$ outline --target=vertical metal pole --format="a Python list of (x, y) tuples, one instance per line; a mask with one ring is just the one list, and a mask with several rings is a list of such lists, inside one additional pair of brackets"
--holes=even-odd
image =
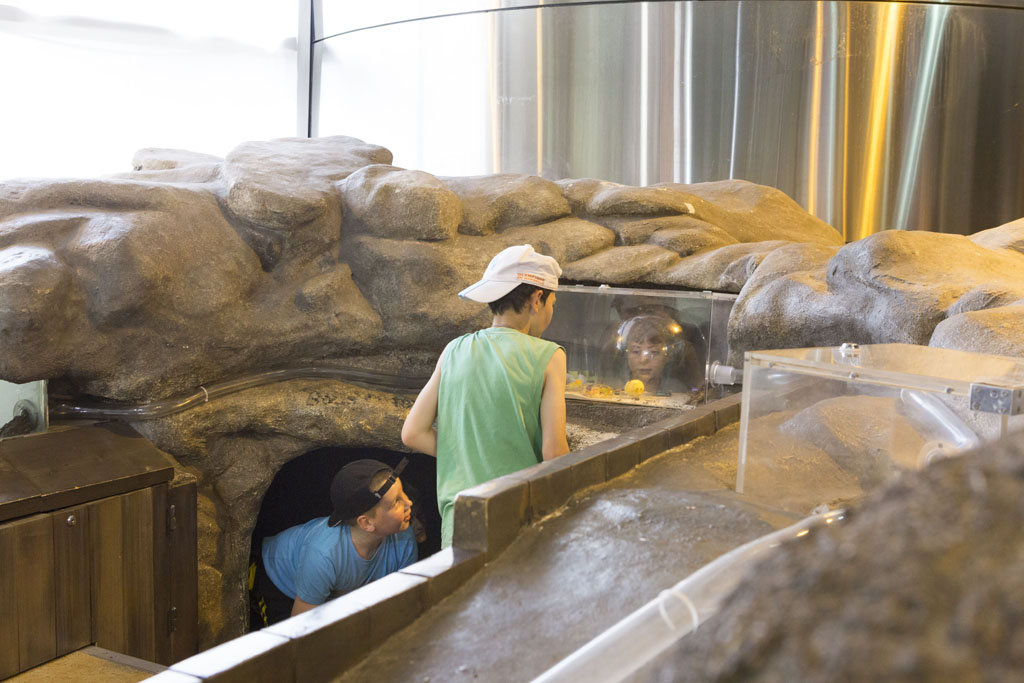
[(318, 125), (320, 78), (320, 65), (321, 59), (316, 44), (319, 37), (318, 33), (322, 31), (322, 0), (299, 0), (299, 10), (297, 40), (298, 51), (297, 62), (297, 115), (296, 124), (298, 137), (316, 137), (318, 133)]

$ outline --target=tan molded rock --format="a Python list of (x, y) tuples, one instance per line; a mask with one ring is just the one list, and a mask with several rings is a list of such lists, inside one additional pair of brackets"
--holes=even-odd
[(997, 227), (975, 233), (969, 236), (970, 240), (989, 249), (1002, 250), (1009, 250), (1024, 254), (1024, 217)]
[(552, 221), (570, 214), (570, 207), (559, 186), (552, 182), (535, 176), (511, 174), (462, 177), (444, 177), (443, 181), (461, 200), (463, 207), (462, 220), (458, 228), (459, 232), (468, 235), (484, 235), (502, 231), (513, 226), (528, 226)]
[(1024, 358), (1024, 300), (1015, 305), (970, 311), (957, 315), (951, 316), (937, 325), (929, 342), (930, 346), (979, 352), (1011, 357)]
[(357, 234), (364, 233), (378, 237), (417, 240), (444, 240), (453, 237), (462, 217), (462, 206), (459, 198), (438, 179), (428, 173), (385, 165), (370, 165), (352, 174), (339, 186), (345, 203), (344, 229), (346, 233)]

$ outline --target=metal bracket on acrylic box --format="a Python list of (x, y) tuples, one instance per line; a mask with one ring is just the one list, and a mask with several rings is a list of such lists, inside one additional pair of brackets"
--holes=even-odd
[(999, 415), (1001, 419), (1000, 424), (1000, 438), (1006, 435), (1008, 428), (1008, 417), (1024, 413), (1024, 388), (1017, 386), (1004, 386), (981, 383), (972, 383), (970, 386), (969, 403), (971, 410), (981, 412)]

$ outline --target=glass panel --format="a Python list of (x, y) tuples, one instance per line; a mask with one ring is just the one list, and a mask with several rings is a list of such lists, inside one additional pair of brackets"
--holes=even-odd
[(673, 407), (687, 407), (702, 402), (707, 395), (706, 372), (709, 357), (727, 356), (726, 339), (711, 339), (712, 304), (731, 307), (734, 297), (698, 293), (575, 286), (558, 289), (555, 317), (543, 337), (558, 342), (567, 350), (567, 397)]
[[(1024, 387), (1024, 362), (1015, 359), (911, 345), (894, 344), (844, 348), (796, 349), (748, 353), (744, 371), (737, 491), (804, 515), (823, 504), (833, 508), (857, 499), (903, 470), (918, 469), (938, 458), (948, 457), (977, 446), (1019, 425), (1024, 416), (1008, 418), (972, 409), (971, 382), (992, 381), (1003, 386)], [(779, 500), (779, 490), (788, 492)]]
[(22, 384), (0, 381), (0, 429), (9, 424), (13, 419), (20, 418), (25, 424), (11, 425), (19, 427), (14, 435), (45, 431), (47, 427), (47, 403), (46, 382), (41, 380)]

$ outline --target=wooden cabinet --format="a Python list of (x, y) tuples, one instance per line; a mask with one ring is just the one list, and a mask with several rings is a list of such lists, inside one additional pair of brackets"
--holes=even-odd
[(154, 446), (124, 425), (104, 424), (0, 440), (0, 679), (91, 644), (165, 665), (195, 653), (197, 636), (196, 491), (194, 482), (173, 481), (174, 470)]

